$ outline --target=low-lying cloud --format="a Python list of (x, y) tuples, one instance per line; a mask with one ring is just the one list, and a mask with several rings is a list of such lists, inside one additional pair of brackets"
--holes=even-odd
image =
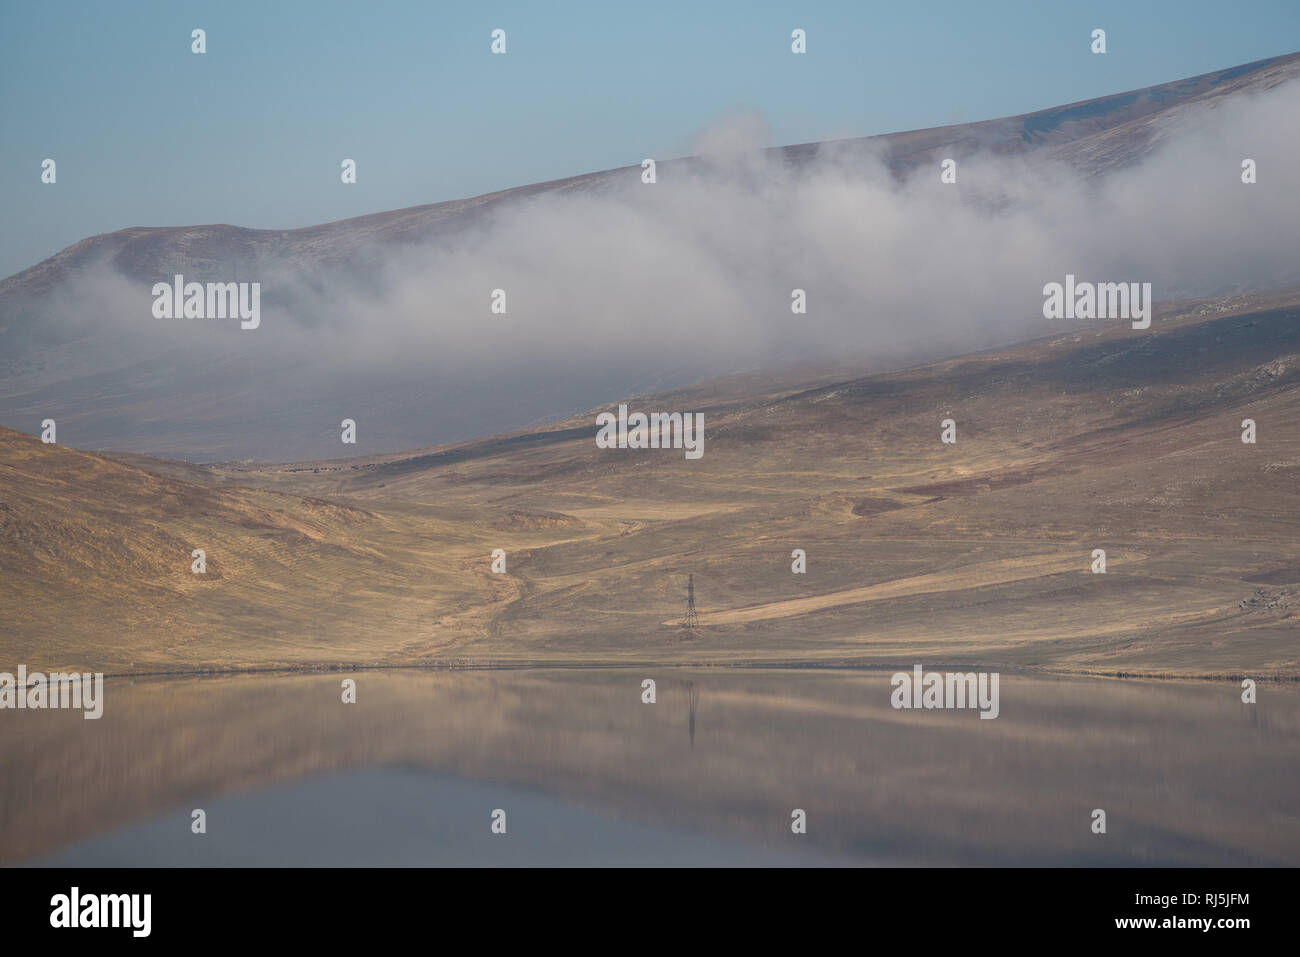
[[(615, 172), (590, 189), (547, 191), (431, 242), (358, 251), (366, 269), (331, 271), (265, 264), (251, 274), (186, 276), (197, 281), (261, 281), (262, 325), (252, 333), (222, 322), (153, 319), (148, 285), (96, 272), (63, 293), (50, 319), (110, 337), (117, 346), (86, 354), (75, 379), (102, 362), (124, 374), (140, 356), (167, 354), (175, 382), (158, 369), (154, 402), (190, 381), (236, 411), (240, 427), (215, 412), (199, 421), (222, 422), (222, 441), (134, 442), (151, 450), (211, 457), (328, 454), (412, 447), (526, 424), (651, 389), (682, 385), (712, 375), (803, 361), (861, 361), (864, 368), (880, 368), (1049, 334), (1060, 328), (1042, 317), (1043, 285), (1071, 275), (1099, 282), (1152, 282), (1156, 300), (1237, 293), (1300, 282), (1300, 198), (1293, 157), (1300, 155), (1300, 83), (1255, 96), (1226, 98), (1216, 109), (1187, 112), (1176, 129), (1157, 127), (1158, 145), (1136, 164), (1092, 178), (1039, 152), (1012, 156), (956, 154), (957, 183), (942, 184), (937, 159), (898, 181), (878, 154), (828, 143), (811, 162), (795, 165), (752, 146), (765, 135), (761, 118), (741, 114), (702, 134), (700, 160), (658, 163), (656, 184), (643, 184), (639, 165)], [(343, 449), (331, 431), (352, 403), (386, 419), (370, 448)], [(282, 408), (295, 403), (324, 423), (309, 441), (270, 442), (268, 428), (302, 431), (301, 417)], [(117, 415), (118, 448), (149, 422), (150, 403), (137, 401)], [(807, 315), (791, 313), (791, 291), (806, 290)], [(1258, 183), (1242, 184), (1241, 162), (1256, 160)], [(506, 315), (488, 309), (495, 289), (506, 291)]]

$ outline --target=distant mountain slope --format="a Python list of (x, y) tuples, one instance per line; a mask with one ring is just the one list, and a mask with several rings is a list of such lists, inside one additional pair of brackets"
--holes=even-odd
[[(0, 651), (30, 665), (152, 670), (319, 665), (484, 662), (933, 662), (1138, 673), (1300, 675), (1300, 436), (1300, 294), (1189, 304), (1141, 336), (1113, 327), (891, 373), (770, 390), (759, 376), (628, 401), (633, 408), (704, 408), (707, 453), (695, 462), (676, 451), (601, 450), (587, 415), (547, 428), (411, 453), (287, 466), (197, 467), (131, 457), (139, 468), (0, 431)], [(692, 635), (679, 627), (686, 575), (694, 574), (702, 627)], [(207, 549), (209, 575), (188, 570), (193, 546)], [(957, 444), (939, 441), (944, 418), (956, 421)], [(807, 574), (790, 573), (795, 548), (807, 552)], [(508, 554), (505, 574), (489, 569), (496, 547)], [(1257, 443), (1240, 441), (1245, 418), (1257, 423)], [(1095, 549), (1107, 551), (1106, 574), (1092, 574)]]

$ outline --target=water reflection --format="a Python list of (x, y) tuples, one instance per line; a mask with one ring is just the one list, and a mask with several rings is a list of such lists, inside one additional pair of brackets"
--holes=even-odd
[(687, 691), (689, 704), (689, 735), (691, 750), (694, 750), (696, 720), (696, 713), (699, 697), (699, 693), (694, 682), (686, 681), (685, 686)]
[[(896, 711), (890, 707), (889, 673), (809, 670), (567, 670), (355, 673), (357, 704), (340, 702), (340, 674), (106, 681), (104, 717), (90, 722), (71, 712), (8, 711), (0, 721), (0, 854), (5, 862), (143, 862), (146, 843), (157, 860), (174, 861), (158, 834), (187, 834), (190, 808), (227, 808), (220, 820), (249, 839), (260, 863), (299, 863), (306, 848), (352, 826), (379, 850), (364, 863), (493, 862), (506, 851), (457, 839), (487, 833), (488, 802), (511, 800), (522, 816), (511, 827), (513, 863), (666, 863), (645, 851), (648, 846), (683, 847), (684, 863), (842, 862), (1025, 864), (1300, 864), (1300, 690), (1294, 682), (1263, 684), (1257, 705), (1243, 705), (1234, 682), (1139, 682), (1003, 674), (1000, 717), (981, 721), (975, 711)], [(316, 807), (332, 831), (311, 837), (267, 822), (312, 820), (311, 815), (276, 812), (290, 806)], [(649, 676), (673, 688), (656, 706), (641, 703), (641, 681)], [(529, 843), (532, 828), (554, 832), (563, 825), (577, 829), (559, 844)], [(1089, 827), (1092, 808), (1106, 809), (1109, 833), (1094, 836)], [(808, 834), (790, 834), (790, 812), (807, 810)], [(697, 726), (699, 701), (707, 695), (707, 717)]]

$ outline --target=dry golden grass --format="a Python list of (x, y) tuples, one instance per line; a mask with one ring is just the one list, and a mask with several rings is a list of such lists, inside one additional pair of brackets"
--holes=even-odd
[[(1300, 605), (1300, 330), (1294, 296), (1188, 307), (1144, 333), (1106, 324), (1013, 349), (807, 389), (747, 378), (632, 401), (634, 410), (707, 410), (705, 456), (693, 462), (677, 451), (597, 450), (593, 414), (538, 430), (432, 450), (330, 463), (202, 468), (133, 456), (91, 455), (0, 431), (0, 602), (4, 659), (36, 667), (138, 671), (452, 663), (802, 662), (829, 663), (963, 662), (1113, 673), (1300, 675), (1296, 612)], [(704, 625), (691, 634), (678, 627), (691, 572)], [(190, 574), (192, 548), (207, 550), (208, 575)], [(508, 575), (489, 572), (494, 547), (508, 551)], [(957, 445), (939, 442), (940, 420), (957, 420)], [(1258, 421), (1258, 445), (1240, 442), (1240, 421)], [(1108, 574), (1090, 574), (1092, 549), (1107, 550)], [(808, 574), (790, 574), (792, 549), (808, 552)]]

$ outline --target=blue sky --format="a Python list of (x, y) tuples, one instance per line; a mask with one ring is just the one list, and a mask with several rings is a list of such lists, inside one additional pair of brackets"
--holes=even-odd
[[(0, 11), (0, 277), (25, 268), (86, 236), (130, 226), (224, 222), (260, 228), (288, 228), (468, 195), (686, 152), (693, 135), (728, 112), (760, 111), (772, 130), (771, 146), (872, 134), (1003, 116), (1159, 83), (1300, 49), (1299, 2), (993, 2), (613, 2), (261, 2), (2, 2)], [(1108, 30), (1108, 54), (1089, 53), (1089, 34), (1096, 26)], [(791, 55), (789, 36), (796, 26), (808, 31), (808, 54)], [(346, 157), (358, 161), (358, 184), (339, 183), (339, 164)], [(49, 156), (59, 164), (57, 185), (40, 183), (40, 163)], [(490, 32), (507, 30), (508, 54), (490, 54)], [(207, 54), (190, 53), (190, 32), (207, 30)]]

